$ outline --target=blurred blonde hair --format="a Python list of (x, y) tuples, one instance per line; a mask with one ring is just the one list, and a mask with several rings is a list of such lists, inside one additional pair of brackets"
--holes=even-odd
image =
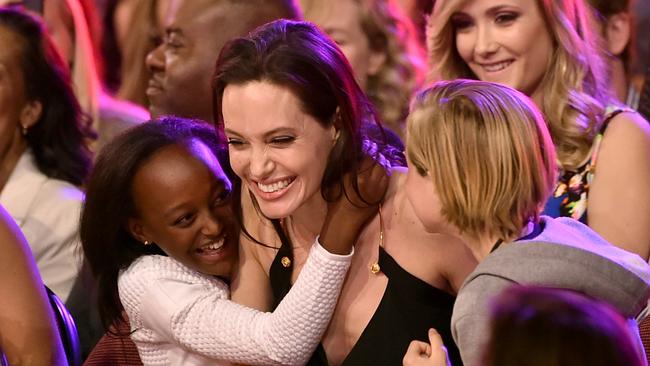
[(555, 150), (543, 118), (533, 102), (520, 92), (503, 85), (472, 80), (459, 80), (439, 82), (420, 92), (414, 97), (407, 123), (407, 154), (411, 166), (424, 176), (428, 174), (435, 186), (442, 206), (441, 211), (446, 220), (464, 233), (475, 236), (492, 235), (506, 240), (518, 236), (528, 220), (538, 220), (540, 211), (554, 186), (556, 175), (556, 161)]
[(158, 46), (159, 40), (162, 36), (159, 30), (160, 26), (157, 19), (156, 13), (159, 0), (139, 0), (135, 6), (130, 20), (131, 28), (128, 36), (124, 41), (121, 52), (121, 59), (120, 86), (116, 94), (118, 98), (132, 102), (145, 107), (149, 104), (146, 91), (150, 74), (145, 62), (148, 53)]
[[(602, 58), (603, 50), (592, 11), (583, 0), (536, 0), (539, 6), (554, 40), (555, 47), (541, 85), (544, 99), (541, 108), (556, 146), (559, 161), (564, 169), (572, 170), (582, 165), (589, 156), (593, 141), (603, 122), (606, 105), (611, 101), (607, 85), (606, 64)], [(427, 38), (430, 62), (435, 76), (443, 79), (476, 78), (457, 52), (451, 16), (470, 0), (438, 0), (428, 23)]]
[[(386, 58), (381, 68), (377, 74), (368, 76), (365, 92), (376, 108), (382, 122), (404, 138), (404, 121), (407, 115), (410, 98), (417, 89), (422, 86), (427, 74), (426, 53), (419, 41), (413, 24), (395, 0), (349, 0), (358, 4), (360, 8), (360, 25), (368, 39), (370, 48), (374, 51), (384, 53)], [(330, 15), (331, 7), (326, 1), (318, 0), (300, 0), (302, 9), (307, 20), (322, 14)]]
[(73, 22), (74, 51), (73, 64), (71, 69), (73, 82), (77, 98), (84, 111), (92, 118), (93, 123), (93, 127), (96, 131), (99, 118), (99, 100), (101, 89), (101, 84), (95, 58), (92, 41), (83, 10), (79, 0), (64, 0), (67, 8), (71, 15)]

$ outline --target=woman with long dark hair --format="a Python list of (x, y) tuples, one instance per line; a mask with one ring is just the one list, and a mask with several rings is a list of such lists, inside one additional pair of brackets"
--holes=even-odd
[(0, 159), (2, 168), (0, 172), (0, 202), (18, 223), (30, 244), (45, 284), (65, 301), (76, 278), (80, 259), (75, 252), (78, 232), (78, 215), (83, 197), (80, 187), (84, 182), (91, 166), (91, 156), (86, 143), (95, 135), (90, 131), (88, 119), (83, 115), (73, 92), (68, 70), (55, 50), (40, 21), (11, 7), (0, 8), (0, 127)]
[[(243, 224), (247, 235), (242, 235), (240, 246), (240, 272), (233, 284), (233, 300), (265, 310), (272, 309), (286, 294), (302, 271), (304, 262), (324, 221), (328, 202), (337, 197), (328, 194), (333, 188), (340, 187), (345, 175), (359, 171), (364, 151), (371, 149), (381, 152), (393, 165), (388, 190), (378, 212), (360, 234), (351, 272), (330, 325), (310, 364), (399, 364), (412, 337), (425, 340), (429, 327), (437, 327), (451, 343), (449, 324), (455, 294), (465, 277), (474, 268), (475, 260), (467, 249), (449, 236), (425, 233), (402, 189), (406, 175), (392, 149), (384, 143), (381, 126), (376, 124), (367, 99), (361, 90), (344, 55), (332, 40), (310, 23), (279, 20), (262, 26), (248, 36), (234, 40), (223, 48), (214, 76), (215, 117), (228, 139), (231, 166), (242, 181)], [(458, 360), (458, 354), (450, 350), (451, 355)]]

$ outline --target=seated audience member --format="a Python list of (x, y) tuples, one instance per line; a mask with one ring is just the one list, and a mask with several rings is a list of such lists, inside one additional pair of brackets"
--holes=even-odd
[(639, 97), (638, 111), (648, 120), (650, 120), (650, 2), (644, 1), (636, 1), (634, 7), (634, 16), (636, 24), (635, 57), (634, 67), (632, 69), (632, 83), (640, 88), (641, 94)]
[[(641, 366), (645, 364), (635, 347), (635, 340), (624, 318), (608, 304), (588, 298), (577, 292), (545, 287), (515, 285), (504, 290), (491, 305), (489, 339), (483, 352), (481, 366), (570, 366), (579, 365), (602, 366)], [(438, 335), (432, 331), (430, 345), (413, 343), (413, 347), (421, 347), (429, 357), (405, 360), (405, 364), (412, 366), (418, 365), (447, 366), (446, 349)]]
[(609, 82), (612, 94), (620, 101), (632, 108), (637, 109), (641, 86), (633, 84), (631, 79), (632, 73), (633, 53), (635, 34), (635, 24), (630, 7), (630, 0), (588, 0), (596, 13), (596, 18), (601, 28), (601, 32), (608, 57), (607, 56)]
[[(7, 212), (0, 205), (0, 272), (0, 276), (3, 280), (0, 286), (0, 307), (2, 311), (0, 315), (0, 364), (4, 365), (3, 359), (10, 365), (57, 366), (67, 365), (54, 315), (28, 245), (22, 234)], [(0, 40), (7, 41), (0, 35)]]
[[(92, 120), (92, 126), (97, 133), (97, 140), (89, 146), (96, 152), (116, 135), (130, 127), (140, 124), (149, 118), (149, 112), (133, 104), (117, 100), (103, 89), (103, 83), (100, 77), (101, 61), (98, 42), (101, 37), (101, 25), (97, 22), (94, 0), (48, 0), (43, 2), (42, 16), (50, 35), (53, 39), (58, 51), (70, 66), (76, 95), (84, 111)], [(91, 307), (91, 299), (96, 290), (85, 262), (65, 304), (77, 323), (83, 356), (87, 354), (103, 332), (95, 309)]]
[[(279, 20), (264, 25), (245, 37), (231, 41), (221, 52), (214, 78), (216, 119), (228, 138), (230, 160), (234, 171), (243, 181), (242, 199), (244, 228), (250, 235), (241, 235), (239, 271), (233, 285), (233, 300), (264, 310), (273, 309), (284, 297), (301, 273), (307, 269), (303, 264), (325, 219), (330, 189), (341, 185), (345, 175), (356, 170), (366, 146), (378, 150), (393, 164), (396, 160), (393, 148), (377, 138), (384, 132), (374, 119), (372, 107), (355, 80), (351, 67), (336, 43), (311, 23)], [(468, 249), (453, 236), (425, 233), (404, 193), (405, 168), (392, 166), (388, 191), (378, 213), (360, 235), (353, 260), (354, 264), (327, 333), (310, 361), (311, 365), (399, 364), (412, 338), (426, 339), (428, 328), (435, 327), (451, 342), (449, 324), (456, 291), (476, 263)], [(450, 355), (458, 357), (458, 353), (450, 348)]]
[[(232, 183), (216, 156), (225, 157), (226, 151), (214, 128), (204, 123), (169, 117), (136, 127), (113, 141), (101, 151), (87, 186), (87, 194), (81, 221), (81, 238), (85, 255), (99, 283), (99, 307), (105, 326), (118, 325), (124, 310), (130, 323), (131, 334), (144, 364), (194, 365), (213, 364), (215, 360), (262, 365), (302, 365), (307, 361), (327, 327), (352, 258), (351, 250), (361, 227), (377, 212), (378, 204), (386, 190), (388, 178), (383, 167), (368, 158), (358, 174), (348, 176), (344, 190), (327, 208), (327, 218), (305, 264), (305, 270), (286, 298), (273, 313), (263, 313), (229, 301), (228, 279), (237, 262), (239, 230), (235, 214), (239, 209), (239, 186)], [(352, 188), (353, 180), (359, 189), (358, 196)]]
[(639, 113), (643, 115), (646, 119), (650, 120), (650, 68), (649, 66), (646, 72), (642, 79), (643, 80), (641, 92), (639, 99), (639, 103), (638, 108)]
[(84, 362), (84, 366), (112, 366), (116, 365), (125, 366), (142, 366), (143, 364), (140, 358), (137, 347), (129, 335), (131, 331), (129, 322), (118, 320), (118, 323), (112, 326), (106, 331), (93, 348)]
[(102, 63), (98, 59), (100, 54), (99, 49), (98, 39), (95, 40), (89, 30), (101, 26), (96, 23), (95, 6), (88, 0), (71, 0), (51, 1), (44, 1), (42, 16), (45, 22), (58, 50), (70, 66), (76, 94), (85, 113), (91, 117), (93, 122), (92, 126), (98, 134), (98, 139), (91, 147), (96, 152), (116, 135), (125, 130), (149, 119), (149, 115), (146, 110), (134, 104), (118, 100), (103, 90), (102, 82), (99, 69), (97, 65)]
[(101, 50), (106, 66), (104, 70), (105, 85), (120, 99), (126, 100), (148, 109), (148, 102), (146, 92), (149, 76), (149, 72), (144, 62), (146, 55), (159, 45), (162, 41), (162, 22), (170, 0), (108, 0), (105, 5), (103, 18), (104, 30), (102, 37)]
[(91, 165), (91, 159), (86, 143), (92, 135), (73, 92), (68, 72), (41, 24), (38, 20), (12, 7), (0, 7), (0, 106), (0, 119), (2, 127), (0, 134), (1, 165), (0, 174), (0, 203), (4, 206), (21, 228), (29, 243), (44, 283), (65, 302), (77, 276), (81, 258), (78, 251), (78, 220), (83, 194), (79, 188), (84, 182)]
[[(555, 182), (556, 168), (555, 150), (542, 115), (529, 98), (514, 89), (498, 84), (467, 80), (439, 82), (415, 96), (407, 123), (407, 156), (409, 160), (409, 174), (405, 185), (406, 193), (420, 221), (428, 231), (455, 235), (463, 239), (480, 263), (468, 277), (458, 294), (452, 314), (452, 332), (465, 366), (481, 366), (481, 352), (489, 334), (489, 304), (503, 289), (516, 283), (576, 290), (611, 305), (630, 321), (638, 352), (642, 352), (636, 324), (633, 320), (647, 304), (650, 293), (650, 267), (642, 258), (612, 245), (584, 224), (569, 218), (552, 218), (538, 214)], [(405, 359), (418, 361), (423, 357), (417, 352), (425, 347), (412, 346)]]
[(611, 98), (597, 30), (594, 26), (593, 14), (584, 0), (521, 0), (500, 12), (493, 11), (501, 2), (497, 0), (437, 0), (430, 20), (429, 53), (436, 74), (447, 80), (469, 78), (505, 84), (529, 96), (543, 112), (557, 151), (560, 173), (553, 192), (543, 212), (552, 217), (569, 216), (587, 224), (608, 241), (647, 260), (650, 256), (650, 196), (650, 125), (638, 114)]
[(398, 134), (400, 138), (404, 138), (404, 121), (408, 112), (408, 104), (412, 95), (422, 84), (426, 75), (426, 64), (424, 47), (420, 43), (413, 25), (403, 12), (396, 0), (335, 0), (326, 2), (318, 0), (300, 0), (305, 19), (315, 23), (337, 43), (350, 63), (358, 82), (376, 108), (382, 124)]
[(520, 365), (537, 366), (570, 366), (579, 365), (602, 366), (640, 366), (645, 364), (636, 349), (636, 341), (625, 320), (611, 305), (585, 297), (577, 292), (547, 288), (514, 286), (505, 290), (491, 306), (490, 336), (484, 354), (484, 366), (516, 366)]
[(295, 19), (300, 18), (300, 13), (293, 0), (259, 0), (245, 1), (223, 0), (173, 0), (164, 18), (164, 41), (147, 55), (146, 62), (151, 74), (147, 90), (152, 118), (167, 115), (211, 121), (213, 117), (212, 94), (210, 82), (216, 60), (223, 45), (230, 39), (244, 35), (258, 26), (273, 20), (282, 18)]
[(413, 23), (417, 31), (418, 38), (422, 43), (426, 43), (426, 23), (428, 16), (432, 11), (435, 0), (399, 0), (399, 2), (404, 9), (407, 15)]

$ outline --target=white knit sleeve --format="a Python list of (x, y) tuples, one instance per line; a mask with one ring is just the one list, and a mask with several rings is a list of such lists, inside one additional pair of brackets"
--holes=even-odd
[[(138, 314), (143, 327), (155, 330), (156, 336), (168, 339), (172, 343), (176, 343), (192, 352), (209, 358), (254, 365), (303, 365), (308, 361), (326, 329), (334, 309), (353, 254), (342, 256), (329, 253), (316, 241), (294, 286), (273, 313), (264, 313), (235, 303), (220, 296), (213, 291), (206, 291), (206, 287), (187, 284), (185, 289), (179, 290), (179, 281), (165, 281), (166, 285), (162, 287), (149, 283), (140, 303)], [(193, 289), (188, 292), (188, 285)], [(170, 309), (164, 312), (161, 308)]]

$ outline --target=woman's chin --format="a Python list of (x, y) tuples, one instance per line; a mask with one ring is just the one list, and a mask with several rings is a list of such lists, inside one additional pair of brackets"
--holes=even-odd
[(260, 210), (264, 216), (265, 217), (269, 219), (282, 219), (292, 215), (295, 210), (283, 208), (276, 208), (262, 207), (262, 205), (260, 205)]
[(280, 219), (288, 217), (294, 214), (296, 210), (300, 207), (300, 202), (301, 200), (294, 196), (288, 195), (282, 197), (278, 199), (269, 200), (256, 195), (256, 198), (259, 209), (264, 216), (269, 219)]

